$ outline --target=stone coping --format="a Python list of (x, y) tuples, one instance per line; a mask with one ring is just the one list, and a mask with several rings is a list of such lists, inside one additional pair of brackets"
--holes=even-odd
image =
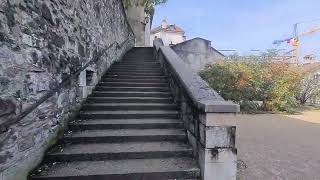
[(225, 101), (217, 92), (210, 88), (208, 84), (197, 74), (191, 70), (186, 66), (178, 55), (168, 46), (163, 46), (163, 43), (161, 39), (156, 39), (154, 42), (154, 47), (157, 51), (161, 51), (164, 56), (166, 60), (170, 65), (174, 71), (176, 75), (196, 107), (200, 110), (204, 112), (223, 113), (235, 113), (240, 112), (240, 106), (230, 101)]

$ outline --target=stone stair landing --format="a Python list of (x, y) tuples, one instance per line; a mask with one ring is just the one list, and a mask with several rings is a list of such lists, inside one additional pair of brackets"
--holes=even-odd
[(47, 180), (150, 180), (183, 179), (199, 179), (200, 173), (197, 162), (192, 155), (192, 149), (187, 143), (187, 136), (179, 117), (179, 108), (173, 101), (167, 80), (162, 71), (159, 63), (155, 61), (152, 52), (152, 48), (134, 48), (126, 54), (122, 61), (115, 63), (103, 77), (83, 106), (78, 119), (69, 123), (69, 132), (61, 139), (60, 143), (55, 146), (46, 154), (41, 170), (37, 169), (30, 179)]

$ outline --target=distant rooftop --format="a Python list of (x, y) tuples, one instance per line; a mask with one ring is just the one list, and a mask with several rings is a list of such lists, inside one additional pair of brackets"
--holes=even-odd
[(157, 27), (151, 30), (151, 33), (154, 34), (158, 32), (168, 32), (181, 33), (185, 33), (185, 31), (181, 28), (178, 26), (174, 24), (170, 25), (168, 25), (166, 20), (163, 20), (160, 26)]

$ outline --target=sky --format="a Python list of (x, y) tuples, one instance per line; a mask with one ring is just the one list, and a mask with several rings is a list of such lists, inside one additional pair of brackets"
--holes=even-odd
[[(311, 28), (316, 26), (320, 27), (320, 0), (168, 0), (168, 3), (157, 6), (155, 16), (153, 22), (153, 27), (159, 26), (162, 20), (166, 19), (169, 24), (175, 24), (181, 27), (186, 33), (187, 39), (191, 39), (195, 37), (201, 37), (212, 41), (212, 46), (219, 50), (224, 49), (235, 50), (240, 54), (254, 54), (258, 52), (250, 50), (258, 50), (263, 51), (274, 48), (290, 50), (293, 47), (285, 43), (279, 46), (273, 45), (273, 41), (292, 37), (293, 33), (293, 24), (318, 19), (317, 21), (299, 24), (298, 31), (301, 33)], [(320, 60), (320, 31), (311, 35), (300, 37), (301, 55), (310, 54), (315, 54)]]

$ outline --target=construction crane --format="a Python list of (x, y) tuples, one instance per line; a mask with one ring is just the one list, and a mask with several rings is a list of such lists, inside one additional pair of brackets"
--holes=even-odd
[[(289, 51), (294, 53), (294, 56), (291, 57), (295, 57), (293, 63), (298, 64), (299, 64), (299, 55), (300, 41), (299, 43), (300, 37), (313, 34), (319, 31), (320, 31), (320, 27), (313, 27), (308, 30), (307, 31), (300, 34), (298, 32), (298, 25), (304, 23), (316, 21), (320, 20), (318, 19), (314, 20), (305, 22), (302, 22), (294, 24), (293, 37), (288, 38), (281, 40), (277, 40), (272, 43), (278, 45), (279, 45), (282, 43), (287, 42), (287, 43), (292, 45), (293, 46), (293, 50)], [(293, 59), (291, 58), (290, 58), (288, 59)], [(287, 58), (286, 60), (288, 60)]]

